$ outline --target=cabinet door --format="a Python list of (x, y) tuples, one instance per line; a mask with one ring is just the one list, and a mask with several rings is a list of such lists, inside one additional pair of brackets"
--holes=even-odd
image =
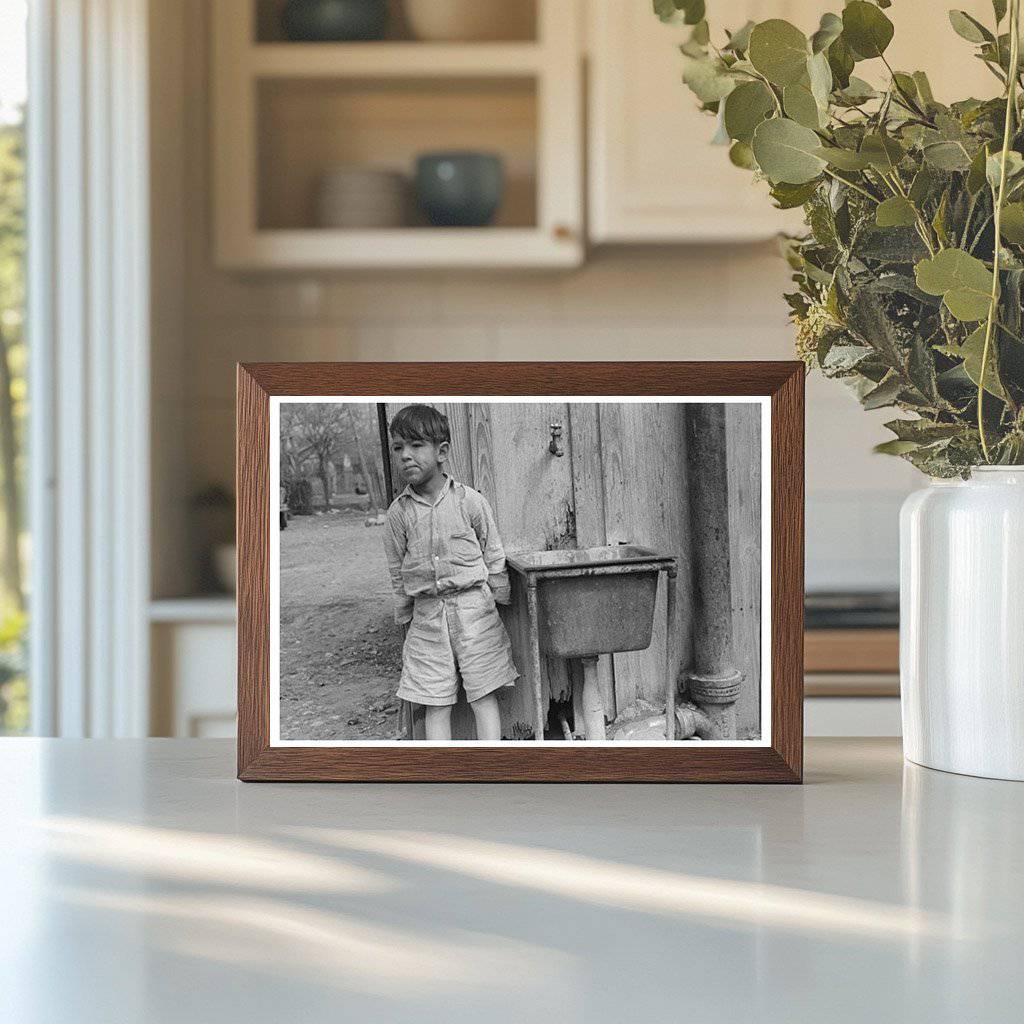
[[(730, 165), (725, 148), (709, 145), (716, 127), (713, 119), (699, 111), (690, 91), (682, 84), (678, 44), (686, 38), (689, 28), (660, 24), (647, 0), (589, 0), (589, 166), (590, 238), (596, 242), (691, 242), (759, 239), (784, 230), (798, 230), (802, 222), (799, 211), (778, 212), (769, 204), (766, 185), (753, 183), (749, 173)], [(903, 2), (886, 10), (897, 31), (887, 55), (895, 69), (927, 71), (936, 97), (946, 103), (972, 95), (983, 99), (998, 94), (998, 83), (973, 55), (974, 47), (954, 34), (943, 7)], [(808, 34), (816, 28), (823, 10), (841, 11), (842, 3), (826, 4), (818, 0), (739, 0), (709, 6), (714, 32), (773, 17), (787, 18)], [(992, 11), (990, 0), (969, 0), (957, 5), (991, 27)], [(858, 74), (879, 85), (889, 76), (878, 60), (859, 65)]]
[[(699, 111), (695, 99), (682, 82), (679, 45), (689, 35), (688, 27), (662, 24), (654, 14), (649, 0), (591, 0), (589, 71), (589, 187), (591, 240), (597, 242), (692, 242), (758, 239), (800, 226), (799, 211), (782, 213), (772, 206), (764, 183), (753, 183), (751, 174), (730, 164), (726, 147), (709, 145), (716, 129), (715, 119)], [(727, 4), (709, 5), (714, 33), (740, 27), (747, 19), (787, 18), (808, 32), (817, 27), (821, 4), (802, 0), (740, 0)]]

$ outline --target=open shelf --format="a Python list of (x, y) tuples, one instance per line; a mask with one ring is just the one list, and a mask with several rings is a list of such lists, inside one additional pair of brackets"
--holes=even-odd
[[(507, 41), (533, 42), (538, 36), (537, 0), (508, 0), (508, 5), (503, 12), (505, 19), (494, 34)], [(282, 25), (282, 13), (286, 0), (250, 0), (254, 17), (250, 20), (252, 40), (260, 46), (286, 41)], [(388, 21), (384, 41), (399, 41), (419, 43), (415, 33), (413, 20), (407, 15), (405, 0), (388, 0)], [(485, 43), (465, 43), (469, 46), (488, 45)], [(313, 46), (313, 43), (297, 43), (301, 46)], [(366, 43), (354, 43), (355, 46), (374, 45)]]
[[(535, 0), (529, 38), (497, 42), (443, 43), (413, 41), (399, 20), (392, 37), (381, 42), (311, 43), (281, 41), (278, 0), (219, 0), (213, 8), (214, 241), (217, 265), (232, 269), (383, 267), (564, 267), (583, 261), (581, 56), (577, 28), (577, 0)], [(494, 221), (482, 228), (432, 228), (412, 201), (406, 217), (379, 218), (408, 224), (385, 228), (339, 228), (319, 223), (315, 197), (326, 174), (353, 167), (402, 173), (412, 189), (416, 158), (423, 153), (456, 150), (499, 154), (506, 184)]]
[[(409, 196), (406, 225), (401, 229), (431, 230), (412, 197), (415, 162), (420, 153), (472, 149), (499, 154), (506, 173), (504, 195), (491, 227), (465, 229), (464, 235), (506, 228), (536, 228), (537, 219), (536, 97), (533, 79), (416, 80), (406, 79), (276, 79), (259, 82), (256, 108), (259, 145), (257, 170), (258, 230), (332, 230), (316, 223), (314, 198), (322, 177), (336, 168), (360, 166), (399, 172), (405, 179)], [(359, 231), (358, 245), (374, 245), (378, 232)], [(453, 229), (443, 229), (442, 234), (453, 241)]]

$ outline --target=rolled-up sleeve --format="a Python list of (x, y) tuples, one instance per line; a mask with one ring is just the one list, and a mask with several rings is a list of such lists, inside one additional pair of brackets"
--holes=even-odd
[(504, 550), (491, 507), (485, 498), (480, 494), (478, 503), (471, 516), (471, 521), (478, 538), (488, 574), (488, 584), (497, 604), (509, 604), (511, 600), (511, 591)]
[(411, 621), (413, 615), (414, 599), (406, 594), (401, 569), (407, 546), (407, 532), (405, 516), (400, 504), (396, 502), (389, 508), (383, 533), (383, 540), (386, 558), (394, 595), (394, 618), (396, 623), (403, 624)]

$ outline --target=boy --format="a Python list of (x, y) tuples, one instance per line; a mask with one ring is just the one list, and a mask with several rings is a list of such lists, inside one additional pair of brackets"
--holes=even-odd
[(510, 603), (510, 588), (502, 545), (490, 506), (480, 493), (455, 480), (444, 470), (451, 450), (449, 420), (432, 406), (414, 405), (399, 410), (390, 426), (393, 459), (407, 485), (389, 507), (383, 540), (396, 601), (395, 621), (407, 627), (398, 697), (425, 706), (427, 740), (451, 739), (451, 706), (456, 703), (459, 674), (474, 714), (478, 740), (495, 741), (502, 739), (496, 690), (513, 685), (517, 675), (509, 639), (495, 606)]

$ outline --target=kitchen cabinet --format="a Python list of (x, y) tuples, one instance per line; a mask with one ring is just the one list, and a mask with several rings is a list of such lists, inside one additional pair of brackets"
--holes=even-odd
[[(594, 242), (720, 242), (763, 239), (800, 225), (799, 210), (781, 214), (769, 202), (766, 184), (753, 182), (751, 174), (730, 164), (725, 147), (709, 145), (716, 130), (715, 119), (700, 111), (690, 91), (682, 84), (678, 45), (688, 37), (689, 27), (662, 24), (645, 1), (591, 0), (589, 23), (588, 190), (590, 238)], [(817, 24), (819, 4), (781, 0), (743, 0), (708, 12), (720, 32), (723, 19), (729, 28), (737, 28), (747, 20), (783, 17), (803, 25)]]
[[(582, 164), (582, 91), (579, 0), (532, 0), (534, 38), (487, 42), (438, 42), (414, 40), (398, 26), (395, 36), (372, 42), (296, 42), (283, 39), (273, 0), (220, 0), (211, 7), (214, 254), (217, 266), (233, 269), (279, 269), (373, 267), (554, 267), (578, 265), (583, 255)], [(418, 154), (467, 150), (495, 153), (502, 159), (506, 185), (494, 223), (484, 227), (432, 227), (411, 199), (411, 180)], [(325, 227), (315, 213), (317, 190), (330, 174), (355, 168), (367, 172), (390, 171), (405, 175), (408, 207), (400, 226)]]
[[(766, 184), (753, 182), (751, 174), (730, 164), (725, 147), (709, 145), (716, 128), (714, 119), (701, 112), (689, 90), (682, 83), (678, 44), (687, 38), (689, 27), (661, 24), (645, 0), (590, 0), (588, 15), (588, 204), (590, 241), (597, 243), (668, 242), (698, 243), (758, 240), (802, 228), (801, 211), (778, 211), (769, 203)], [(928, 71), (937, 99), (992, 96), (999, 85), (972, 55), (972, 46), (954, 34), (944, 11), (924, 4), (901, 3), (886, 10), (897, 30), (888, 56), (894, 67)], [(729, 4), (708, 4), (713, 33), (740, 27), (747, 19), (785, 18), (810, 34), (829, 5), (808, 0), (739, 0)], [(988, 24), (993, 17), (988, 0), (974, 0), (961, 6)], [(877, 61), (858, 64), (858, 74), (871, 80), (887, 73)]]

